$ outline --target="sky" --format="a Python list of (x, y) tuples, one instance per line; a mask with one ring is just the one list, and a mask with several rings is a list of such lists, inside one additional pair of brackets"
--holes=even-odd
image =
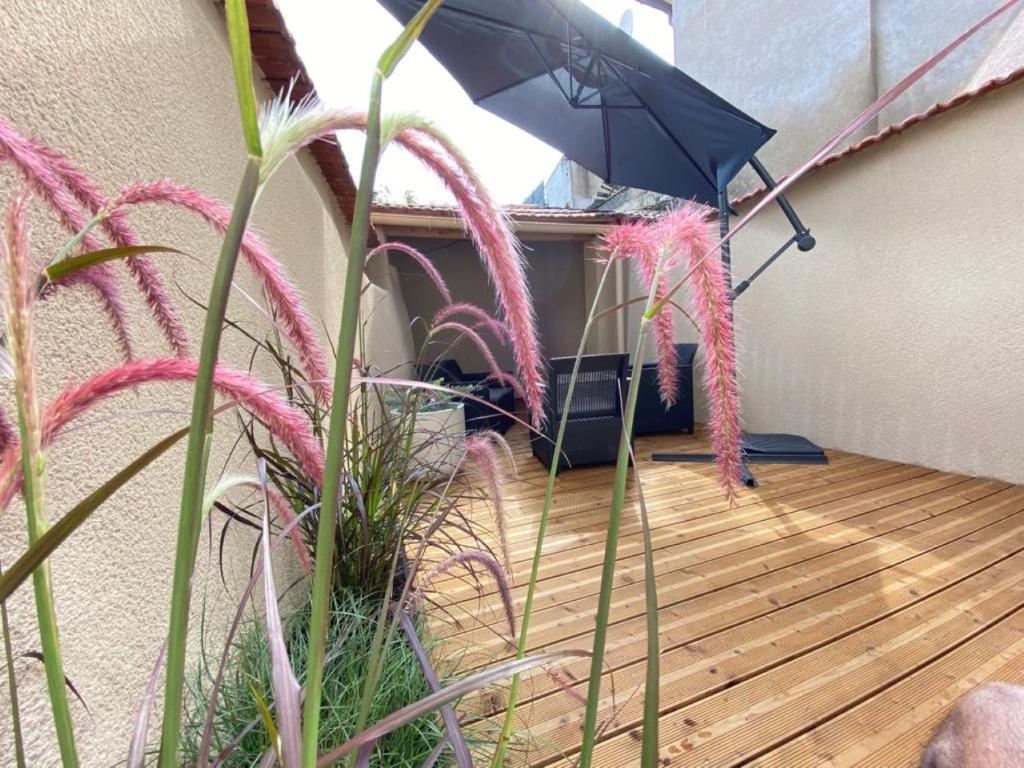
[[(500, 203), (522, 202), (553, 170), (561, 154), (499, 118), (474, 105), (447, 73), (418, 42), (384, 86), (383, 111), (415, 111), (429, 118), (447, 132), (467, 156)], [(329, 106), (365, 109), (372, 74), (379, 55), (401, 31), (397, 22), (373, 0), (276, 0), (321, 99)], [(377, 188), (386, 198), (403, 203), (409, 195), (415, 203), (449, 202), (444, 189), (415, 160), (393, 147), (384, 155), (378, 173)], [(633, 37), (666, 59), (672, 62), (672, 31), (667, 14), (631, 0), (582, 0), (617, 25), (627, 9), (633, 12)], [(358, 134), (344, 134), (340, 144), (355, 175), (361, 163), (363, 139)]]

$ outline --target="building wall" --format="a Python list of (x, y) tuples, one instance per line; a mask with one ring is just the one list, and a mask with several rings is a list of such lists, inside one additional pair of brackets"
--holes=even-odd
[[(580, 241), (529, 241), (523, 246), (529, 266), (527, 275), (535, 307), (544, 355), (553, 356), (576, 354), (588, 307), (584, 294), (583, 246)], [(496, 307), (493, 290), (474, 246), (467, 240), (403, 239), (429, 256), (444, 278), (455, 300), (474, 303), (496, 315)], [(407, 314), (411, 321), (413, 349), (418, 352), (424, 340), (424, 326), (417, 318), (430, 319), (443, 303), (430, 281), (413, 261), (400, 253), (392, 258), (400, 277)], [(449, 334), (444, 341), (432, 343), (428, 352), (429, 358), (454, 356), (466, 372), (484, 371), (487, 367), (482, 356), (470, 342), (464, 340), (449, 351), (446, 345), (452, 338)], [(515, 368), (511, 351), (495, 344), (493, 348), (498, 363), (505, 369)]]
[[(931, 0), (866, 0), (862, 2), (809, 3), (804, 0), (742, 0), (726, 3), (709, 0), (679, 0), (673, 4), (676, 64), (684, 71), (760, 121), (779, 131), (758, 155), (778, 177), (795, 166), (879, 96), (926, 59), (999, 4), (993, 0), (962, 0), (942, 4), (941, 14)], [(1021, 30), (1024, 17), (1017, 8), (995, 20), (934, 69), (860, 133), (871, 134), (952, 96), (970, 85), (976, 73), (983, 72), (985, 81), (1024, 64)], [(733, 193), (748, 191), (759, 182), (747, 171), (733, 184)]]
[[(790, 198), (817, 238), (819, 246), (808, 255), (792, 251), (773, 266), (736, 303), (744, 420), (749, 430), (798, 432), (828, 447), (947, 470), (1024, 482), (1024, 397), (1020, 386), (1024, 378), (1024, 258), (1024, 199), (1019, 192), (1024, 170), (1024, 135), (1017, 129), (1024, 102), (1024, 85), (1013, 84), (932, 119), (892, 139), (809, 175), (794, 187)], [(737, 236), (734, 258), (736, 276), (745, 277), (792, 233), (774, 205)]]
[[(244, 155), (224, 24), (217, 6), (208, 0), (69, 0), (51, 4), (6, 0), (0, 13), (0, 38), (6, 42), (0, 76), (0, 114), (17, 127), (69, 153), (112, 194), (125, 183), (169, 177), (231, 201), (242, 173)], [(52, 561), (66, 669), (92, 711), (71, 702), (84, 766), (106, 766), (124, 760), (133, 713), (166, 632), (184, 450), (175, 448), (125, 487), (61, 548)], [(336, 333), (347, 230), (314, 163), (306, 154), (285, 164), (259, 200), (252, 222), (301, 288), (316, 321)], [(144, 387), (105, 404), (53, 448), (48, 457), (50, 515), (54, 519), (155, 442), (188, 422), (189, 386)], [(118, 363), (118, 353), (96, 304), (88, 297), (69, 289), (40, 305), (37, 312), (39, 375), (43, 400), (49, 400), (61, 386)], [(205, 302), (220, 240), (187, 215), (147, 208), (132, 216), (144, 242), (180, 247), (189, 257), (157, 257), (197, 348), (202, 316), (183, 295)], [(233, 525), (226, 540), (228, 589), (222, 586), (216, 564), (221, 518), (214, 518), (210, 541), (204, 532), (194, 593), (196, 606), (207, 603), (206, 647), (215, 654), (228, 611), (234, 608), (249, 561), (253, 538)], [(30, 766), (55, 765), (57, 760), (41, 664), (21, 658), (16, 663)], [(30, 587), (24, 586), (9, 600), (16, 654), (39, 649)], [(141, 357), (167, 353), (128, 278), (122, 280)], [(0, 556), (7, 565), (25, 548), (25, 515), (19, 502), (0, 515)], [(35, 262), (50, 258), (65, 240), (41, 205), (34, 204), (32, 240)], [(254, 470), (241, 452), (228, 459), (234, 421), (227, 415), (220, 420), (210, 472)], [(266, 318), (236, 293), (228, 313), (254, 335), (267, 334)], [(247, 367), (252, 346), (240, 333), (228, 330), (221, 359), (236, 367)], [(6, 680), (0, 688), (0, 764), (13, 758)], [(6, 200), (18, 181), (9, 166), (0, 165), (0, 199)], [(240, 266), (239, 285), (258, 301), (259, 289)], [(11, 414), (10, 384), (4, 382), (2, 406)], [(192, 658), (199, 647), (199, 621), (193, 621)], [(285, 578), (287, 553), (279, 564)]]

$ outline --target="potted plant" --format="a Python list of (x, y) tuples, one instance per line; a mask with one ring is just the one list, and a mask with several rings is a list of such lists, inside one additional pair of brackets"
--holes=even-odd
[(460, 460), (466, 433), (465, 405), (450, 389), (469, 391), (470, 387), (445, 385), (439, 381), (433, 383), (445, 387), (450, 391), (408, 392), (393, 399), (389, 406), (390, 417), (397, 423), (407, 425), (408, 453), (414, 464), (431, 475), (442, 477), (451, 476), (456, 470)]

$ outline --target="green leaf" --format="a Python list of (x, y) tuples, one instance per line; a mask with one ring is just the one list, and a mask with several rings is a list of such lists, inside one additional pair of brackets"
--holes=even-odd
[(259, 711), (273, 749), (278, 761), (281, 762), (280, 738), (271, 712), (265, 700), (250, 682), (249, 688), (254, 701)]
[(379, 60), (377, 68), (381, 75), (385, 78), (389, 77), (412, 45), (419, 37), (430, 18), (440, 6), (443, 0), (429, 0), (410, 21), (396, 40), (386, 50)]
[(253, 77), (249, 28), (245, 0), (227, 0), (225, 4), (230, 47), (243, 130), (248, 151), (251, 156), (259, 158), (262, 154)]
[(90, 252), (54, 262), (45, 269), (42, 276), (43, 284), (55, 282), (76, 272), (105, 262), (150, 253), (167, 253), (184, 254), (179, 250), (168, 246), (148, 245), (139, 245), (108, 248)]
[(129, 480), (184, 437), (190, 430), (186, 427), (161, 440), (116, 474), (66, 514), (43, 534), (0, 578), (0, 601), (5, 601), (59, 545), (90, 517), (92, 513)]

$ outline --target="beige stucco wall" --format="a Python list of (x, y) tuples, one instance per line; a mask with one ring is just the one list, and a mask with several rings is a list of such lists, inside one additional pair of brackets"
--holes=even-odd
[[(0, 2), (0, 37), (5, 43), (0, 78), (0, 114), (18, 127), (68, 152), (112, 193), (129, 181), (166, 177), (197, 186), (227, 201), (234, 196), (244, 160), (225, 32), (217, 7), (207, 0), (69, 0), (48, 4), (25, 0)], [(131, 717), (166, 629), (183, 451), (174, 450), (125, 488), (61, 548), (52, 560), (67, 672), (87, 700), (91, 714), (72, 704), (84, 766), (107, 766), (124, 759)], [(259, 201), (253, 224), (287, 266), (315, 315), (335, 334), (347, 231), (311, 158), (286, 163)], [(63, 438), (49, 455), (51, 515), (56, 517), (144, 449), (187, 422), (188, 386), (146, 387), (97, 409), (85, 427)], [(45, 400), (62, 385), (117, 363), (119, 354), (92, 299), (68, 291), (38, 308), (40, 379)], [(219, 240), (184, 214), (147, 209), (134, 216), (144, 241), (177, 246), (194, 259), (160, 257), (162, 270), (195, 340), (202, 318), (174, 285), (205, 302)], [(212, 649), (225, 614), (239, 595), (239, 575), (247, 568), (252, 538), (237, 530), (229, 534), (229, 590), (225, 591), (215, 571), (219, 518), (213, 530), (212, 550), (204, 533), (195, 592), (196, 603), (208, 602)], [(41, 664), (21, 659), (17, 665), (30, 766), (56, 765)], [(9, 602), (16, 653), (38, 649), (30, 588), (22, 588)], [(123, 280), (141, 356), (166, 352), (129, 281)], [(0, 556), (9, 564), (24, 547), (24, 511), (17, 504), (0, 516)], [(48, 259), (62, 241), (61, 234), (37, 204), (33, 235), (35, 259)], [(0, 765), (13, 760), (6, 676), (0, 673)], [(265, 321), (244, 300), (234, 299), (229, 314), (257, 334), (266, 332)], [(251, 347), (239, 334), (227, 331), (222, 359), (243, 368)], [(232, 436), (232, 418), (222, 419), (210, 474), (221, 472)], [(9, 166), (0, 167), (0, 198), (5, 200), (17, 181)], [(244, 274), (238, 282), (258, 299), (258, 287)], [(3, 383), (3, 406), (10, 412), (9, 384)], [(237, 455), (232, 464), (252, 468)]]
[[(812, 174), (793, 188), (790, 198), (819, 241), (812, 254), (789, 253), (766, 272), (736, 304), (745, 421), (752, 431), (795, 431), (830, 447), (942, 469), (1024, 482), (1024, 251), (1024, 195), (1024, 135), (1020, 130), (1024, 85), (1017, 83), (919, 125), (904, 134)], [(775, 205), (737, 237), (734, 259), (736, 276), (744, 277), (792, 233)]]

